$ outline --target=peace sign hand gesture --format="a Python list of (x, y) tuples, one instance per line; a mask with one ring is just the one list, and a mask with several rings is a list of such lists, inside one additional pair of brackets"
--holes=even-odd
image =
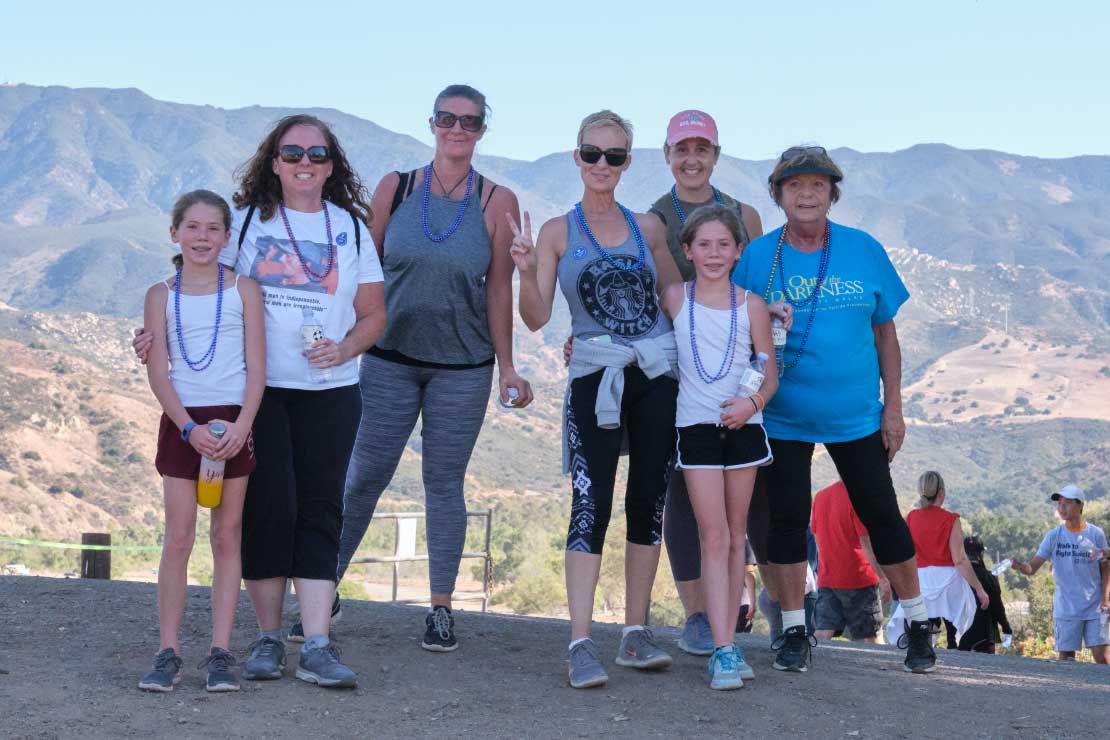
[(532, 232), (529, 211), (523, 211), (523, 230), (517, 226), (511, 214), (506, 213), (506, 217), (513, 235), (510, 253), (514, 263), (521, 273), (534, 273), (538, 266), (538, 257), (537, 250), (532, 237)]

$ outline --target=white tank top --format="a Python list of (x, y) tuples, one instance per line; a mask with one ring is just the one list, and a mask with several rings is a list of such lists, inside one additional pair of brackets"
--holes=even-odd
[[(229, 288), (225, 282), (231, 271), (224, 270), (225, 288), (222, 301), (220, 326), (214, 356), (206, 368), (198, 371), (189, 367), (182, 355), (177, 331), (173, 282), (167, 281), (169, 289), (166, 304), (166, 333), (170, 364), (170, 379), (179, 398), (184, 406), (242, 405), (245, 394), (246, 377), (243, 305), (237, 286), (239, 277), (237, 274)], [(195, 364), (203, 358), (212, 341), (216, 315), (217, 295), (180, 295), (182, 336), (189, 359)]]
[[(703, 382), (695, 366), (690, 338), (690, 309), (689, 284), (686, 285), (681, 309), (673, 322), (678, 354), (680, 377), (676, 419), (676, 426), (683, 427), (698, 424), (720, 424), (721, 403), (742, 394), (740, 390), (740, 381), (743, 371), (750, 366), (752, 347), (747, 301), (748, 291), (737, 297), (737, 311), (736, 348), (732, 365), (725, 377), (712, 383)], [(705, 371), (713, 376), (720, 371), (725, 354), (731, 320), (730, 309), (712, 309), (694, 302), (694, 311), (698, 353)], [(762, 423), (762, 413), (756, 412), (750, 418), (748, 424)]]

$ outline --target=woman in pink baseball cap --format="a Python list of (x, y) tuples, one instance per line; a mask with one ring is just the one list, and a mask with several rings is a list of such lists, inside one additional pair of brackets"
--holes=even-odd
[[(685, 256), (679, 237), (689, 215), (702, 206), (718, 203), (734, 209), (741, 223), (741, 249), (763, 233), (759, 215), (753, 206), (743, 203), (714, 187), (710, 180), (721, 151), (716, 123), (709, 114), (696, 110), (684, 110), (674, 115), (669, 122), (663, 152), (674, 178), (674, 185), (648, 209), (664, 223), (669, 249), (685, 282), (694, 278), (694, 267)], [(700, 587), (700, 545), (697, 525), (682, 474), (671, 474), (664, 516), (664, 535), (675, 584), (686, 614), (686, 621), (678, 647), (694, 655), (710, 655), (714, 647)]]

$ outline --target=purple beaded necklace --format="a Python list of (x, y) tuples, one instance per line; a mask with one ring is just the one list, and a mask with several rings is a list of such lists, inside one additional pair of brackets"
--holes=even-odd
[(429, 221), (429, 211), (431, 188), (431, 179), (434, 173), (434, 166), (430, 163), (425, 167), (423, 186), (422, 219), (422, 225), (425, 236), (434, 243), (441, 243), (447, 240), (459, 227), (469, 204), (472, 192), (476, 173), (473, 167), (470, 168), (464, 197), (460, 204), (454, 221), (448, 229), (440, 235), (432, 232)]
[(638, 259), (632, 266), (625, 266), (616, 261), (608, 251), (602, 247), (592, 232), (585, 217), (580, 200), (575, 207), (575, 213), (579, 226), (587, 236), (592, 245), (611, 266), (619, 270), (632, 272), (641, 269), (645, 263), (646, 252), (643, 238), (633, 214), (621, 204), (616, 204), (622, 213), (638, 247)]
[(730, 324), (728, 341), (719, 371), (715, 375), (710, 375), (703, 365), (697, 345), (695, 323), (695, 301), (696, 277), (689, 283), (688, 300), (688, 313), (690, 341), (693, 360), (698, 375), (704, 383), (711, 384), (724, 378), (728, 375), (735, 358), (737, 329), (737, 307), (736, 286), (730, 282)]
[(279, 209), (287, 236), (294, 249), (306, 278), (311, 282), (318, 282), (324, 280), (331, 272), (335, 263), (336, 253), (332, 236), (330, 217), (325, 201), (321, 200), (321, 205), (324, 213), (328, 246), (328, 258), (327, 267), (322, 274), (318, 274), (311, 270), (302, 255), (293, 234), (284, 206), (284, 202), (279, 202)]
[[(678, 199), (677, 195), (676, 186), (672, 185), (670, 192), (673, 206), (679, 218), (682, 225), (686, 224), (687, 216)], [(720, 193), (715, 187), (711, 186), (714, 199), (718, 205), (723, 203)]]
[(770, 293), (775, 274), (778, 273), (780, 286), (784, 297), (795, 309), (808, 308), (810, 309), (805, 331), (792, 361), (783, 364), (783, 369), (791, 369), (796, 367), (801, 358), (807, 343), (813, 324), (820, 292), (826, 278), (831, 246), (831, 232), (830, 223), (826, 220), (823, 246), (814, 287), (809, 296), (803, 300), (797, 301), (790, 296), (785, 283), (783, 259), (783, 246), (787, 238), (787, 228), (784, 224), (781, 232), (764, 296), (765, 301), (770, 301)]
[(210, 365), (214, 358), (222, 315), (223, 277), (223, 265), (218, 263), (216, 315), (212, 339), (208, 349), (200, 359), (195, 361), (190, 359), (187, 353), (183, 337), (180, 303), (182, 270), (178, 269), (175, 276), (174, 287), (174, 307), (176, 331), (179, 349), (182, 357), (190, 369), (199, 372), (206, 370)]

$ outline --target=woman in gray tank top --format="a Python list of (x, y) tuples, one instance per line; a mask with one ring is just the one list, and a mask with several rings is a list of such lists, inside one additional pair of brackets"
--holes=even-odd
[(625, 505), (628, 528), (626, 551), (626, 624), (616, 662), (629, 668), (656, 669), (668, 667), (672, 659), (656, 645), (644, 622), (659, 555), (663, 504), (674, 445), (677, 383), (673, 374), (674, 340), (669, 321), (659, 306), (658, 293), (680, 278), (666, 245), (662, 224), (652, 215), (631, 213), (615, 200), (615, 189), (631, 158), (631, 124), (610, 111), (601, 111), (583, 120), (574, 157), (584, 184), (583, 198), (569, 214), (545, 222), (534, 245), (527, 212), (522, 230), (514, 223), (513, 258), (520, 272), (520, 313), (526, 325), (535, 332), (550, 320), (557, 282), (570, 306), (575, 346), (564, 416), (565, 472), (570, 473), (573, 499), (565, 562), (570, 617), (569, 680), (575, 689), (603, 685), (608, 679), (590, 636), (594, 592), (598, 581), (604, 539), (611, 512), (616, 470), (623, 440), (627, 442), (630, 458)]
[[(709, 114), (696, 110), (685, 110), (674, 115), (669, 122), (663, 152), (674, 178), (673, 187), (653, 204), (649, 211), (661, 220), (666, 229), (668, 245), (684, 281), (694, 278), (694, 267), (685, 256), (679, 237), (688, 216), (699, 207), (715, 202), (734, 208), (740, 220), (742, 249), (753, 239), (762, 235), (762, 225), (757, 211), (751, 206), (735, 199), (711, 185), (710, 180), (721, 151), (716, 123)], [(666, 502), (663, 532), (675, 585), (685, 612), (686, 622), (678, 644), (681, 649), (694, 655), (710, 655), (714, 648), (700, 585), (700, 544), (697, 524), (686, 488), (684, 476), (679, 473), (670, 476)], [(761, 545), (763, 539), (757, 534), (764, 529), (757, 526), (751, 537)]]
[(337, 580), (342, 578), (367, 529), (378, 501), (393, 475), (419, 415), (422, 419), (422, 468), (425, 493), (431, 608), (426, 616), (423, 648), (444, 653), (457, 647), (451, 603), (466, 533), (467, 517), (463, 486), (466, 469), (485, 415), (496, 360), (500, 400), (520, 409), (532, 401), (532, 388), (512, 367), (512, 262), (508, 251), (512, 236), (504, 216), (519, 217), (516, 195), (478, 175), (471, 166), (475, 147), (484, 134), (488, 109), (484, 96), (472, 87), (452, 84), (437, 96), (429, 124), (436, 141), (433, 161), (422, 169), (386, 175), (373, 192), (371, 233), (383, 263), (388, 323), (383, 337), (362, 359), (360, 371), (363, 412), (347, 477)]

